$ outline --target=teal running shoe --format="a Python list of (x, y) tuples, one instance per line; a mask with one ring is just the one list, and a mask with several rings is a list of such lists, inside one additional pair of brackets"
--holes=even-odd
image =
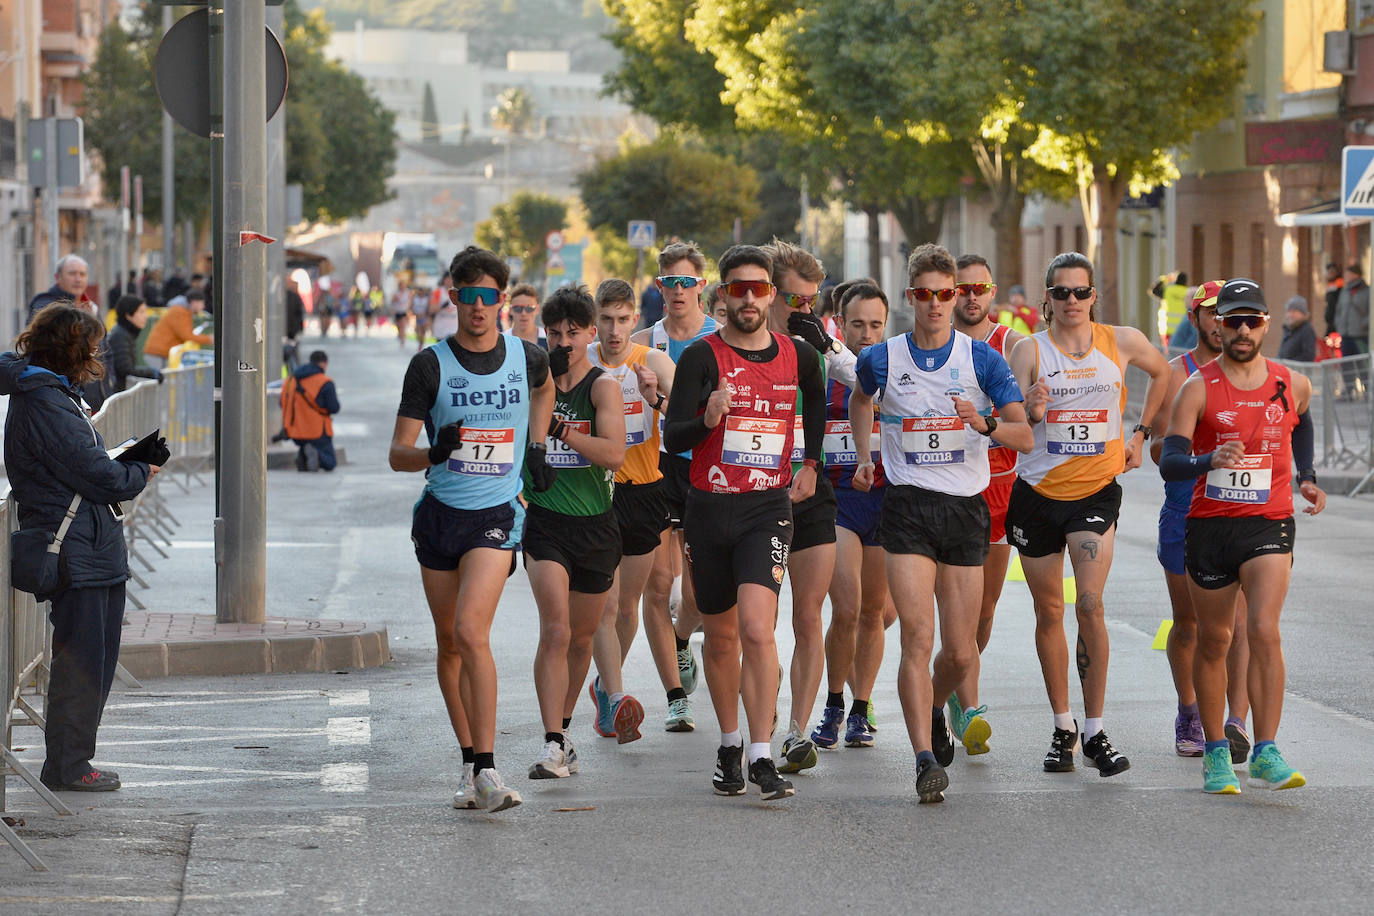
[(991, 734), (990, 725), (983, 716), (987, 711), (986, 704), (961, 710), (960, 719), (952, 720), (958, 723), (955, 727), (956, 734), (960, 737), (968, 755), (973, 756), (989, 753), (987, 741)]
[(609, 699), (609, 695), (602, 690), (599, 675), (588, 686), (589, 693), (596, 707), (596, 718), (592, 728), (596, 734), (602, 737), (616, 737), (613, 711)]
[(699, 674), (699, 668), (690, 644), (685, 648), (677, 651), (677, 660), (681, 687), (689, 695), (693, 693), (698, 686)]
[(695, 724), (689, 703), (686, 698), (671, 700), (668, 705), (668, 712), (665, 722), (665, 731), (672, 732), (694, 732)]
[(1204, 792), (1210, 794), (1238, 795), (1241, 791), (1239, 781), (1234, 772), (1230, 757), (1229, 746), (1217, 748), (1205, 752), (1203, 762)]
[(954, 732), (955, 736), (962, 739), (963, 723), (963, 710), (957, 695), (952, 693), (947, 700), (946, 705), (948, 714), (946, 718)]
[(1249, 765), (1249, 783), (1274, 790), (1297, 788), (1307, 785), (1305, 777), (1287, 764), (1275, 745), (1269, 744), (1257, 755), (1252, 755)]

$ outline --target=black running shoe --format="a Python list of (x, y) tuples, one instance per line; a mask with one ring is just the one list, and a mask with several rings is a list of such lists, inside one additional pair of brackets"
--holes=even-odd
[(1075, 721), (1075, 727), (1071, 730), (1055, 728), (1052, 737), (1051, 746), (1044, 759), (1044, 770), (1048, 772), (1070, 772), (1075, 769), (1074, 760), (1074, 753), (1079, 749), (1077, 726)]
[(793, 784), (779, 775), (774, 762), (771, 758), (761, 758), (749, 765), (748, 781), (758, 786), (763, 800), (777, 800), (791, 797), (795, 794)]
[(918, 762), (916, 784), (916, 790), (920, 803), (938, 803), (944, 800), (944, 791), (948, 786), (948, 778), (943, 766), (928, 760), (922, 760)]
[(742, 768), (743, 746), (721, 746), (718, 750), (717, 764), (712, 780), (713, 788), (716, 794), (726, 796), (738, 796), (745, 792), (746, 785)]
[(951, 765), (955, 755), (953, 740), (943, 713), (937, 713), (932, 716), (931, 741), (932, 751), (940, 767), (947, 767)]
[(1115, 775), (1130, 769), (1129, 760), (1112, 746), (1104, 731), (1100, 731), (1097, 735), (1083, 742), (1082, 748), (1086, 764), (1098, 769), (1100, 776), (1106, 777)]

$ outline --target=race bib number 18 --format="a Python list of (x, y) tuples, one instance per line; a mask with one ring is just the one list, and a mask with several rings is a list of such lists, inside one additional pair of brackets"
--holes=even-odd
[(745, 418), (726, 416), (722, 446), (722, 463), (738, 466), (767, 469), (777, 469), (781, 467), (788, 423), (783, 419)]
[(1214, 468), (1206, 474), (1205, 496), (1214, 500), (1246, 504), (1263, 504), (1268, 502), (1272, 479), (1272, 454), (1242, 456), (1236, 468)]
[(1088, 456), (1105, 454), (1109, 434), (1108, 410), (1049, 410), (1046, 415), (1046, 452), (1053, 455)]
[(478, 476), (504, 476), (513, 470), (515, 457), (514, 453), (515, 429), (484, 429), (465, 426), (461, 430), (461, 444), (450, 456), (447, 462), (447, 469), (456, 473)]
[[(575, 450), (567, 443), (549, 436), (546, 440), (547, 450), (547, 464), (552, 467), (563, 468), (569, 468), (590, 467), (590, 461)], [(565, 424), (570, 428), (589, 436), (592, 428), (589, 420), (564, 420)]]
[(963, 421), (957, 417), (904, 417), (902, 421), (902, 450), (907, 464), (918, 465), (942, 465), (963, 463), (965, 459), (965, 434)]

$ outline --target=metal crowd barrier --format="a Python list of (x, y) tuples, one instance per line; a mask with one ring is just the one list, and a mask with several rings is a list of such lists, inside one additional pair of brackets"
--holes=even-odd
[[(199, 475), (213, 459), (213, 365), (203, 365), (166, 371), (162, 383), (145, 379), (108, 399), (91, 421), (110, 448), (161, 427), (172, 456), (166, 469), (125, 510), (124, 530), (129, 550), (132, 583), (147, 588), (135, 560), (149, 573), (155, 569), (141, 549), (146, 546), (165, 558), (173, 527), (178, 526), (158, 488), (165, 477), (188, 492), (193, 480), (204, 486)], [(46, 603), (38, 604), (32, 595), (13, 589), (10, 584), (9, 533), (18, 527), (16, 506), (7, 493), (0, 501), (0, 762), (0, 813), (6, 810), (6, 778), (12, 774), (21, 778), (61, 816), (73, 813), (18, 761), (12, 751), (12, 731), (15, 726), (45, 726), (41, 705), (46, 695), (51, 645)], [(0, 834), (35, 870), (46, 870), (44, 864), (1, 818)], [(131, 588), (126, 594), (135, 608), (145, 608)], [(124, 682), (138, 685), (121, 666), (116, 673)]]

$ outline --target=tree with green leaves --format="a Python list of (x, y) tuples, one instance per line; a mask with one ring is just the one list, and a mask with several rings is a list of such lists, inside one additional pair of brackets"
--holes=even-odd
[(694, 240), (711, 252), (723, 249), (731, 239), (735, 220), (750, 221), (758, 213), (758, 177), (752, 168), (707, 150), (685, 146), (671, 140), (633, 146), (618, 155), (600, 160), (576, 179), (591, 227), (607, 226), (622, 233), (632, 219), (655, 219), (660, 232)]
[[(290, 71), (286, 103), (287, 181), (301, 184), (306, 218), (334, 222), (361, 215), (390, 196), (386, 183), (394, 168), (396, 148), (393, 117), (369, 91), (361, 78), (323, 56), (330, 32), (321, 12), (303, 15), (293, 1), (285, 4), (286, 34), (283, 41)], [(162, 35), (158, 7), (150, 5), (126, 29), (115, 21), (103, 31), (96, 61), (86, 75), (82, 113), (87, 144), (100, 153), (106, 195), (118, 194), (120, 166), (125, 165), (144, 178), (144, 216), (152, 220), (161, 219), (161, 140), (152, 126), (160, 124), (161, 108), (156, 94), (149, 91), (157, 45)], [(176, 217), (205, 226), (209, 217), (209, 142), (177, 127), (175, 134)]]
[(519, 257), (525, 263), (525, 277), (542, 277), (547, 256), (545, 239), (550, 232), (565, 230), (568, 224), (568, 203), (562, 199), (537, 192), (522, 190), (516, 192), (509, 200), (493, 208), (488, 219), (478, 223), (475, 229), (476, 244), (507, 257)]

